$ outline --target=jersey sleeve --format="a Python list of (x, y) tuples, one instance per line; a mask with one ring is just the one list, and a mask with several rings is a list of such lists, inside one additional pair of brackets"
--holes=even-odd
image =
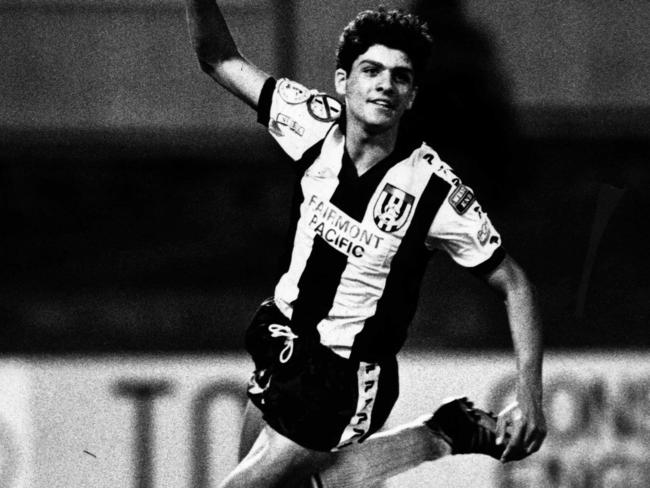
[(297, 162), (307, 150), (325, 137), (332, 126), (339, 118), (342, 112), (342, 106), (335, 98), (315, 90), (311, 90), (296, 82), (285, 78), (276, 81), (270, 77), (263, 87), (258, 105), (258, 121), (266, 126), (270, 133), (288, 155)]
[(441, 249), (448, 253), (456, 263), (464, 267), (471, 268), (481, 272), (488, 272), (499, 264), (506, 254), (501, 245), (501, 237), (492, 224), (488, 216), (479, 203), (472, 189), (461, 182), (448, 165), (440, 161), (439, 171), (442, 177), (450, 184), (450, 188), (445, 199), (440, 206), (429, 229), (426, 244), (429, 249)]

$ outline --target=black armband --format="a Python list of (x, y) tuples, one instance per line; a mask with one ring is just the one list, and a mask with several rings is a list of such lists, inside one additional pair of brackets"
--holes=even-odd
[(257, 109), (257, 121), (265, 126), (268, 126), (270, 118), (270, 113), (273, 95), (277, 82), (273, 77), (269, 77), (264, 84), (259, 97)]
[(479, 276), (484, 276), (488, 274), (498, 267), (505, 258), (506, 256), (506, 252), (504, 248), (500, 246), (494, 252), (490, 258), (476, 266), (469, 268), (472, 273)]

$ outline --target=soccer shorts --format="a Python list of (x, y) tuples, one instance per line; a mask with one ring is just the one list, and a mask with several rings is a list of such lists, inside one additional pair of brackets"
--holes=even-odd
[(380, 428), (385, 422), (398, 396), (398, 376), (397, 363), (394, 357), (374, 363), (347, 359), (338, 355), (314, 338), (296, 336), (290, 328), (290, 321), (277, 308), (272, 299), (268, 299), (259, 308), (246, 332), (246, 347), (255, 362), (255, 370), (248, 385), (248, 397), (260, 409), (267, 424), (282, 435), (307, 448), (320, 451), (334, 451), (362, 441)]

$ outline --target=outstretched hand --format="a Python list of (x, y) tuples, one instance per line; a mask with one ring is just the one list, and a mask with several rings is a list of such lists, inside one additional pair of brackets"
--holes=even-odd
[(506, 446), (500, 460), (504, 463), (523, 459), (539, 450), (546, 435), (546, 424), (542, 409), (538, 402), (524, 402), (516, 401), (509, 405), (498, 414), (497, 427), (497, 444)]

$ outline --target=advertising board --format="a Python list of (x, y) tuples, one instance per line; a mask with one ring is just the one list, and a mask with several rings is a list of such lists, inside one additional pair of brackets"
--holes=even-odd
[[(208, 356), (69, 358), (5, 360), (0, 367), (0, 486), (8, 488), (163, 488), (208, 488), (216, 486), (237, 462), (238, 439), (245, 400), (244, 387), (251, 367), (248, 358), (237, 354)], [(548, 354), (545, 366), (545, 405), (550, 435), (539, 453), (523, 462), (504, 465), (484, 456), (448, 457), (422, 466), (389, 480), (388, 486), (453, 488), (468, 487), (519, 487), (633, 488), (650, 486), (650, 353), (579, 354), (568, 352)], [(430, 412), (446, 397), (462, 395), (472, 398), (478, 406), (498, 410), (513, 398), (515, 360), (508, 354), (409, 353), (401, 355), (401, 395), (387, 426), (396, 426)]]

